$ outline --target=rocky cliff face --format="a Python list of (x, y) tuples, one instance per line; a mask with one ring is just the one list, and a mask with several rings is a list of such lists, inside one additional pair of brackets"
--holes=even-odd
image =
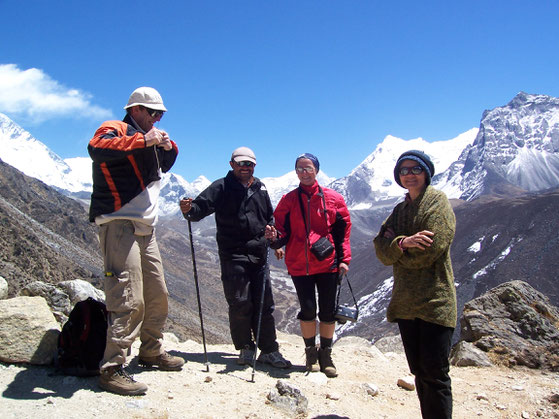
[(460, 192), (459, 199), (472, 200), (483, 195), (498, 193), (504, 195), (515, 191), (539, 191), (559, 187), (559, 99), (544, 95), (532, 95), (521, 92), (506, 105), (483, 113), (478, 134), (473, 144), (464, 150), (456, 162), (451, 165), (448, 172), (435, 180), (435, 184), (447, 193), (457, 186)]

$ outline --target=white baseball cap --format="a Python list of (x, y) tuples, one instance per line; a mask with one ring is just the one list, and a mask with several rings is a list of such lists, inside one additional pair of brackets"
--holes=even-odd
[(231, 158), (232, 161), (238, 162), (245, 161), (249, 161), (255, 164), (256, 164), (256, 158), (254, 153), (250, 148), (246, 147), (239, 147), (233, 151)]
[(150, 109), (164, 111), (168, 111), (165, 107), (161, 96), (158, 91), (153, 88), (149, 87), (140, 87), (133, 91), (129, 98), (128, 102), (124, 109), (127, 109), (131, 107), (140, 105)]

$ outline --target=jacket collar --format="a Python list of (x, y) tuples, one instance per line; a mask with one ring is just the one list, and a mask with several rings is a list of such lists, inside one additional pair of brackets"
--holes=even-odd
[(316, 180), (313, 185), (306, 185), (300, 184), (299, 187), (302, 192), (309, 196), (311, 196), (317, 194), (320, 190), (319, 184)]
[(247, 187), (244, 186), (234, 175), (233, 171), (229, 170), (225, 178), (227, 182), (232, 183), (230, 184), (237, 186), (238, 184), (238, 188), (245, 188), (243, 189), (251, 188), (259, 183), (259, 179), (253, 175), (252, 179)]
[(135, 121), (129, 113), (127, 113), (123, 120), (123, 122), (128, 123), (126, 124), (132, 125), (135, 129), (143, 134), (147, 133), (146, 132), (140, 128), (136, 121)]

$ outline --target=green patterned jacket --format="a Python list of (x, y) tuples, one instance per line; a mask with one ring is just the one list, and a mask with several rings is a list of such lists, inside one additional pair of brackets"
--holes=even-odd
[[(456, 293), (450, 255), (450, 248), (455, 232), (455, 215), (445, 194), (428, 185), (424, 192), (413, 201), (407, 199), (395, 207), (392, 213), (384, 222), (374, 242), (377, 257), (384, 264), (393, 266), (394, 282), (391, 300), (387, 312), (387, 320), (392, 323), (398, 319), (411, 320), (417, 318), (433, 323), (454, 328), (457, 320)], [(402, 251), (398, 244), (399, 240), (423, 230), (428, 230), (434, 233), (432, 245), (424, 250), (413, 248)], [(395, 237), (387, 232), (390, 227), (395, 233)]]

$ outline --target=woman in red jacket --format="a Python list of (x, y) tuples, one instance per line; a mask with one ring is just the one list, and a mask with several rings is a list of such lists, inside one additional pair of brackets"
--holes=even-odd
[[(307, 371), (321, 371), (329, 377), (336, 377), (337, 373), (331, 357), (335, 321), (334, 314), (338, 275), (343, 275), (348, 271), (351, 258), (350, 241), (351, 222), (349, 212), (342, 196), (334, 190), (320, 186), (316, 180), (319, 169), (318, 159), (310, 153), (305, 153), (296, 159), (295, 169), (300, 182), (299, 187), (282, 197), (274, 213), (277, 240), (272, 243), (271, 247), (278, 249), (285, 245), (285, 262), (289, 273), (292, 277), (297, 293), (301, 308), (297, 317), (300, 321), (302, 336), (305, 342), (306, 365)], [(320, 348), (316, 348), (317, 308), (315, 289), (318, 293), (318, 328), (320, 336)], [(284, 255), (283, 250), (277, 250), (276, 255), (280, 260)]]

